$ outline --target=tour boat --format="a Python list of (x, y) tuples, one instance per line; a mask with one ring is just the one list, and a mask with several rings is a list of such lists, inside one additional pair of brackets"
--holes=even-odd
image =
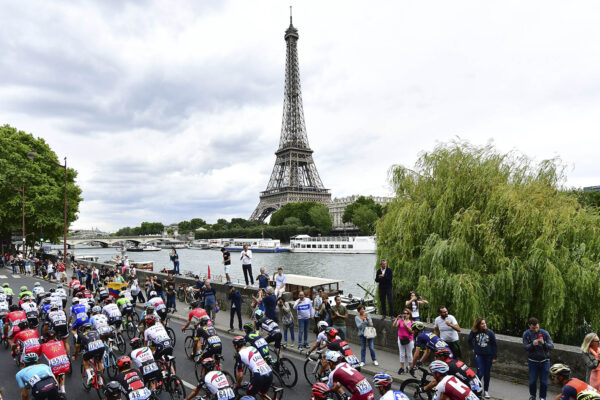
[(193, 242), (188, 245), (187, 248), (191, 250), (208, 250), (210, 249), (210, 245), (208, 241), (199, 241), (197, 242)]
[(364, 236), (346, 237), (342, 236), (326, 237), (312, 237), (308, 235), (298, 235), (291, 238), (289, 251), (299, 253), (323, 253), (356, 254), (374, 254), (376, 250), (375, 236)]
[(280, 240), (268, 239), (231, 239), (230, 242), (224, 244), (224, 248), (229, 251), (240, 252), (243, 250), (243, 246), (247, 245), (249, 250), (253, 252), (260, 253), (277, 253), (288, 252), (290, 248), (281, 246)]
[(147, 245), (139, 245), (135, 247), (130, 247), (125, 250), (128, 252), (142, 252), (155, 251), (159, 251), (162, 249), (160, 248), (155, 246), (149, 245), (145, 244)]

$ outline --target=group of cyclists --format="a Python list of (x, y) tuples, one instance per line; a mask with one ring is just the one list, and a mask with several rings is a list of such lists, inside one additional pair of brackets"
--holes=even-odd
[[(97, 382), (97, 376), (103, 377), (106, 351), (111, 351), (112, 340), (123, 331), (132, 313), (136, 313), (127, 290), (120, 291), (117, 301), (102, 284), (92, 293), (75, 276), (67, 285), (59, 284), (47, 291), (38, 282), (30, 289), (23, 285), (15, 295), (7, 282), (0, 289), (0, 326), (2, 330), (2, 342), (11, 349), (11, 354), (19, 368), (16, 377), (23, 399), (66, 399), (65, 380), (77, 358), (81, 355), (83, 386), (89, 388), (94, 382), (100, 386), (106, 399), (111, 400), (124, 398), (140, 400), (158, 398), (157, 393), (168, 381), (180, 386), (177, 398), (186, 398), (181, 379), (169, 380), (169, 376), (176, 376), (174, 357), (174, 338), (167, 328), (168, 313), (162, 298), (152, 291), (136, 326), (136, 335), (129, 340), (130, 350), (116, 360), (116, 375), (110, 380)], [(311, 385), (312, 400), (323, 400), (348, 397), (352, 400), (374, 400), (376, 391), (383, 400), (405, 400), (409, 398), (432, 398), (438, 400), (474, 400), (487, 397), (477, 376), (463, 361), (455, 358), (449, 346), (433, 333), (426, 331), (423, 322), (415, 322), (412, 326), (417, 348), (411, 368), (411, 374), (418, 368), (431, 375), (432, 380), (408, 393), (392, 389), (393, 378), (385, 372), (375, 374), (371, 383), (361, 372), (361, 365), (348, 343), (340, 338), (339, 331), (321, 320), (317, 326), (319, 332), (316, 340), (307, 353), (307, 357), (316, 352), (319, 362), (318, 381)], [(249, 399), (275, 400), (269, 395), (275, 386), (276, 367), (280, 357), (282, 334), (277, 322), (269, 318), (260, 310), (255, 310), (251, 321), (243, 325), (245, 335), (235, 336), (231, 343), (234, 350), (234, 374), (229, 374), (221, 369), (222, 353), (226, 346), (201, 303), (197, 301), (191, 304), (187, 322), (181, 331), (192, 329), (193, 337), (189, 357), (202, 371), (197, 384), (186, 399), (202, 398), (206, 400), (231, 400), (244, 394)], [(570, 376), (571, 370), (563, 364), (555, 364), (549, 374), (564, 387), (560, 399), (600, 400), (600, 396), (589, 386)], [(426, 370), (421, 367), (432, 354), (435, 359)], [(75, 347), (71, 353), (70, 337)]]

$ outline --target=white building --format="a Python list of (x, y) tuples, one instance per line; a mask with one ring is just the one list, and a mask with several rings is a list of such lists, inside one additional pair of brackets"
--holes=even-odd
[[(343, 223), (343, 215), (346, 207), (356, 201), (361, 195), (353, 195), (342, 198), (334, 198), (328, 205), (333, 224), (333, 230), (336, 231), (350, 230), (350, 231), (358, 229), (353, 223)], [(376, 203), (382, 205), (382, 206), (392, 201), (392, 197), (367, 196), (363, 196), (372, 200)]]

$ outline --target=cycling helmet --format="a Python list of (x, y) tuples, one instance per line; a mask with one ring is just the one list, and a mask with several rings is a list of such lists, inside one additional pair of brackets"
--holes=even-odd
[(600, 399), (600, 393), (597, 392), (592, 390), (585, 390), (580, 392), (579, 392), (577, 396), (577, 400), (596, 400)]
[(126, 369), (124, 368), (129, 368), (131, 365), (131, 358), (127, 356), (121, 356), (117, 361), (117, 366), (119, 370)]
[(143, 345), (143, 343), (141, 339), (137, 337), (135, 337), (130, 340), (130, 345), (132, 349), (137, 349), (142, 347)]
[(152, 297), (157, 297), (157, 292), (155, 291), (151, 291), (149, 295), (152, 299)]
[(24, 302), (32, 300), (31, 299), (29, 295), (25, 295), (22, 297), (22, 301)]
[(326, 398), (326, 394), (330, 391), (329, 387), (324, 383), (322, 382), (318, 382), (313, 385), (311, 390), (313, 395), (315, 399), (322, 399)]
[(264, 314), (262, 310), (259, 309), (254, 312), (254, 319), (257, 320), (261, 319), (262, 318)]
[(35, 282), (33, 286), (35, 287), (39, 287), (40, 285), (40, 283), (39, 282)]
[(445, 347), (444, 347), (437, 350), (436, 349), (435, 356), (438, 357), (442, 357), (446, 358), (451, 356), (452, 354), (452, 353), (449, 348)]
[(144, 321), (147, 326), (153, 326), (157, 322), (157, 318), (153, 315), (146, 315), (145, 319)]
[(27, 286), (21, 286), (20, 288), (20, 292), (24, 292), (28, 290)]
[(431, 363), (429, 367), (431, 372), (437, 372), (442, 374), (446, 374), (449, 370), (449, 368), (447, 364), (446, 363), (442, 361), (436, 360)]
[(94, 306), (91, 311), (92, 311), (93, 314), (100, 313), (102, 312), (102, 310), (100, 306)]
[(84, 323), (82, 326), (82, 330), (85, 331), (91, 329), (92, 329), (92, 325), (89, 323)]
[(58, 290), (59, 289), (63, 287), (62, 283), (58, 283), (57, 286)]
[(337, 351), (333, 351), (329, 350), (326, 353), (326, 360), (332, 362), (336, 363), (343, 359), (343, 357), (341, 353)]
[(76, 297), (72, 299), (72, 304), (74, 305), (79, 304), (79, 298)]
[(255, 328), (253, 323), (252, 322), (248, 322), (244, 324), (243, 328), (246, 333), (248, 333), (252, 331), (254, 331)]
[(571, 371), (570, 367), (565, 364), (562, 364), (558, 363), (553, 365), (550, 368), (550, 375), (555, 376), (570, 376), (571, 372)]
[(115, 381), (112, 381), (108, 383), (104, 389), (104, 395), (108, 397), (120, 397), (121, 395), (121, 386), (119, 382)]
[(197, 301), (194, 301), (190, 303), (190, 307), (191, 309), (196, 308), (198, 308), (200, 304), (200, 302), (196, 300)]
[(125, 297), (125, 293), (124, 292), (120, 292), (119, 294), (119, 298), (121, 298)]
[(318, 330), (321, 331), (329, 327), (328, 323), (325, 321), (319, 321), (317, 324)]
[(208, 324), (210, 322), (210, 318), (206, 315), (205, 315), (201, 317), (200, 316), (199, 322), (200, 326), (204, 326)]
[(0, 293), (4, 293), (4, 288), (0, 287)]
[(374, 386), (377, 387), (390, 387), (393, 381), (393, 379), (389, 374), (385, 373), (378, 373), (374, 375)]
[(147, 314), (153, 314), (155, 310), (154, 306), (150, 305), (151, 306), (147, 306), (146, 309)]
[(13, 304), (9, 306), (9, 310), (10, 312), (17, 311), (19, 310), (19, 306), (15, 304)]
[(201, 361), (202, 365), (205, 369), (207, 372), (212, 371), (216, 369), (216, 364), (214, 359), (209, 357), (207, 358), (206, 358)]
[(234, 346), (236, 346), (240, 347), (245, 345), (245, 340), (243, 336), (237, 336), (233, 338), (232, 342)]
[(24, 355), (23, 360), (25, 364), (31, 364), (35, 363), (39, 360), (39, 356), (35, 353), (31, 352)]
[(77, 293), (76, 296), (81, 299), (82, 298), (86, 297), (85, 296), (84, 293), (80, 291), (80, 292)]
[(49, 298), (45, 298), (44, 300), (43, 298), (42, 304), (45, 305), (49, 304), (51, 303), (51, 299)]
[(112, 302), (112, 298), (110, 297), (104, 300), (105, 304), (111, 304)]
[(53, 288), (52, 288), (48, 291), (51, 293), (55, 293), (57, 291)]
[(59, 308), (57, 304), (52, 304), (50, 307), (50, 311), (58, 311)]
[(425, 327), (425, 325), (424, 323), (420, 321), (415, 321), (411, 326), (411, 330), (423, 331)]
[(46, 335), (48, 339), (49, 340), (53, 340), (55, 337), (55, 331), (53, 329), (49, 329), (46, 333)]
[(18, 323), (18, 328), (21, 330), (25, 330), (29, 328), (28, 322), (23, 320)]
[(331, 327), (326, 330), (327, 338), (330, 339), (334, 339), (339, 333), (339, 331), (335, 328)]
[(9, 288), (9, 284), (8, 283), (4, 283), (3, 286), (5, 288)]

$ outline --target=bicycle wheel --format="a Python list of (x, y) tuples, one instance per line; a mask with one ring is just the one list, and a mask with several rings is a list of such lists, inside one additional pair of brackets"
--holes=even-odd
[(320, 368), (318, 363), (321, 359), (315, 360), (308, 358), (304, 364), (304, 375), (307, 381), (311, 386), (318, 381), (318, 372)]
[(129, 339), (130, 340), (137, 336), (135, 336), (137, 324), (132, 320), (134, 319), (131, 315), (127, 317), (126, 330), (127, 335)]
[(114, 380), (118, 373), (117, 362), (116, 358), (113, 352), (111, 351), (110, 351), (107, 357), (108, 357), (108, 361), (106, 366), (105, 366), (108, 376), (111, 380)]
[(99, 399), (99, 400), (103, 400), (105, 399), (103, 395), (104, 379), (102, 375), (98, 370), (95, 370), (96, 376), (96, 384), (94, 385), (95, 391)]
[(121, 333), (117, 333), (115, 336), (115, 342), (120, 353), (120, 354), (124, 355), (126, 352), (126, 343)]
[(409, 398), (413, 399), (426, 400), (430, 400), (432, 397), (429, 392), (418, 392), (417, 390), (421, 385), (421, 381), (416, 379), (406, 379), (401, 385), (400, 390), (406, 394)]
[(282, 357), (279, 361), (277, 367), (276, 366), (277, 371), (276, 371), (280, 378), (284, 386), (290, 388), (296, 385), (297, 381), (297, 370), (293, 363), (288, 358)]
[(185, 353), (188, 359), (192, 359), (193, 355), (193, 351), (194, 339), (192, 336), (187, 336), (184, 341), (184, 347)]
[(175, 333), (173, 329), (169, 327), (166, 327), (166, 330), (168, 335), (172, 341), (173, 348), (174, 346), (175, 348), (176, 341), (176, 337)]
[(206, 373), (202, 366), (202, 363), (198, 362), (196, 363), (195, 364), (195, 374), (196, 378), (198, 381), (199, 382), (203, 381), (204, 376)]
[(171, 399), (176, 400), (185, 400), (186, 396), (186, 391), (182, 381), (179, 377), (175, 376), (171, 376), (167, 384), (167, 390), (169, 393)]

